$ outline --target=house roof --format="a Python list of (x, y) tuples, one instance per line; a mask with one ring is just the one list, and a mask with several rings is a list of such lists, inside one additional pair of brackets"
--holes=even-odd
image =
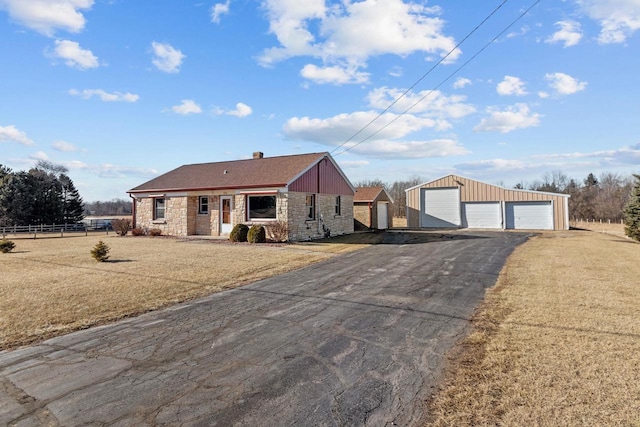
[(331, 157), (327, 152), (322, 153), (315, 153), (220, 162), (193, 164), (181, 166), (129, 190), (130, 193), (199, 190), (253, 188), (284, 187), (292, 182), (302, 174), (325, 157)]
[(516, 192), (529, 193), (546, 194), (556, 196), (560, 196), (569, 198), (571, 195), (560, 193), (556, 193), (540, 191), (529, 190), (521, 189), (507, 188), (499, 185), (491, 184), (481, 181), (457, 175), (450, 174), (436, 179), (425, 182), (407, 189), (404, 191), (407, 192), (425, 186), (448, 177), (459, 178), (477, 182), (481, 184)]
[(393, 199), (391, 197), (382, 186), (377, 186), (373, 187), (361, 187), (357, 188), (354, 197), (354, 202), (372, 202), (377, 199), (381, 192), (385, 192), (389, 200), (393, 203)]

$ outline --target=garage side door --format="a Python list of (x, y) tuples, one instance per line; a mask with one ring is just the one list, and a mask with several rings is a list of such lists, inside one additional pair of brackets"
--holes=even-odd
[(421, 191), (421, 227), (443, 228), (452, 227), (458, 227), (461, 225), (460, 202), (460, 194), (459, 190), (456, 186), (455, 188), (445, 188), (423, 189)]
[(551, 201), (537, 201), (533, 202), (506, 202), (506, 229), (534, 229), (549, 230), (553, 229), (553, 211)]
[(382, 230), (383, 229), (387, 229), (388, 227), (388, 204), (383, 202), (377, 202), (377, 222), (378, 220), (377, 228)]
[(502, 229), (502, 210), (500, 202), (466, 202), (462, 204), (462, 226), (465, 228), (491, 228)]

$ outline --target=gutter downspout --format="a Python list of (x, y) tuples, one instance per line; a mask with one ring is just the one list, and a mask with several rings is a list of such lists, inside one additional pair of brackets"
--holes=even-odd
[(132, 228), (136, 228), (136, 221), (137, 217), (136, 212), (136, 198), (131, 195), (133, 194), (129, 193), (129, 195), (132, 200)]

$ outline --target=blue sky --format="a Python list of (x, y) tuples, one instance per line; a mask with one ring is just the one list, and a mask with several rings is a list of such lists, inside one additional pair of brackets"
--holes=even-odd
[[(538, 179), (545, 173), (558, 170), (581, 181), (589, 172), (640, 173), (640, 0), (577, 0), (439, 1), (363, 0), (359, 1), (285, 0), (168, 1), (110, 0), (0, 0), (0, 163), (16, 170), (27, 170), (41, 159), (65, 165), (85, 201), (127, 198), (126, 190), (183, 164), (242, 159), (259, 150), (267, 156), (330, 151), (352, 181), (376, 179), (391, 182), (417, 176), (429, 180), (451, 173), (509, 186)], [(497, 8), (496, 12), (474, 33), (464, 38)], [(533, 4), (526, 16), (516, 19)]]

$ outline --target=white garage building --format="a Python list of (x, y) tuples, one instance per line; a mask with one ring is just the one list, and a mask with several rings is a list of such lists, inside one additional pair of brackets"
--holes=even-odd
[(568, 195), (555, 193), (510, 189), (454, 175), (448, 176), (424, 183), (406, 190), (407, 210), (407, 226), (413, 228), (472, 228), (497, 229), (569, 230)]

